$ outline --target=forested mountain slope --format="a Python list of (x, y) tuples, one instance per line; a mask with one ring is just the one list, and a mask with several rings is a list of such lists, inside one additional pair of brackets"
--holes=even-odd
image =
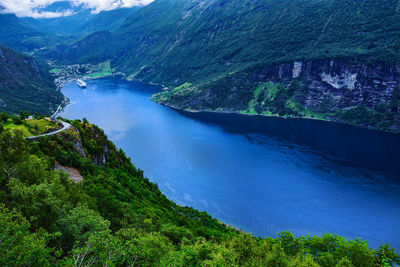
[[(295, 238), (291, 233), (281, 233), (279, 238), (260, 239), (236, 231), (211, 218), (208, 214), (186, 207), (181, 207), (167, 199), (153, 183), (143, 176), (143, 172), (134, 167), (129, 159), (108, 140), (101, 129), (84, 120), (70, 122), (74, 126), (59, 135), (31, 141), (25, 140), (19, 132), (0, 129), (0, 249), (2, 253), (0, 265), (5, 266), (134, 266), (321, 266), (386, 266), (400, 263), (400, 257), (386, 244), (377, 249), (371, 249), (361, 240), (347, 240), (338, 236), (326, 234), (321, 237), (305, 237)], [(53, 168), (63, 166), (83, 175), (83, 181), (76, 183), (69, 178), (69, 174)]]
[(50, 114), (55, 111), (64, 98), (62, 94), (57, 89), (49, 76), (48, 70), (43, 66), (37, 63), (32, 57), (19, 53), (8, 48), (0, 43), (0, 111), (4, 111), (16, 113), (22, 110), (32, 112), (38, 112), (44, 114)]
[[(167, 85), (171, 89), (154, 100), (183, 109), (226, 111), (268, 115), (311, 116), (397, 132), (400, 128), (397, 111), (399, 107), (399, 74), (397, 66), (400, 60), (400, 6), (397, 0), (374, 1), (370, 0), (349, 1), (345, 0), (320, 1), (316, 0), (241, 0), (211, 1), (157, 0), (128, 18), (125, 24), (112, 33), (102, 31), (52, 55), (64, 62), (100, 62), (110, 58), (115, 70), (121, 71), (131, 78)], [(278, 89), (287, 89), (297, 77), (299, 79), (289, 92), (278, 90), (284, 96), (279, 104), (274, 102), (276, 92), (259, 94), (256, 88), (271, 82)], [(296, 75), (282, 77), (282, 63), (292, 64), (290, 72), (297, 71)], [(367, 65), (374, 74), (366, 83), (362, 74)], [(301, 70), (304, 65), (311, 66), (308, 73)], [(272, 69), (278, 69), (275, 73), (265, 72)], [(382, 100), (375, 95), (386, 95)], [(339, 88), (340, 94), (331, 91)], [(314, 87), (314, 77), (319, 77)], [(343, 66), (336, 69), (332, 64)], [(369, 117), (363, 122), (362, 117)]]
[(0, 13), (0, 41), (10, 47), (16, 50), (30, 52), (34, 50), (59, 44), (63, 42), (72, 41), (74, 39), (61, 39), (54, 35), (46, 33), (35, 28), (25, 23), (19, 18), (13, 14), (4, 14)]
[[(335, 0), (327, 1), (251, 0), (209, 1), (157, 0), (130, 17), (122, 27), (115, 31), (113, 43), (116, 54), (115, 64), (130, 73), (146, 65), (154, 67), (154, 71), (147, 70), (142, 72), (143, 77), (150, 77), (161, 81), (168, 80), (173, 81), (177, 78), (192, 81), (213, 76), (214, 70), (218, 73), (228, 73), (258, 63), (267, 64), (299, 60), (334, 58), (360, 58), (371, 61), (398, 62), (399, 41), (397, 37), (400, 30), (398, 20), (400, 14), (396, 7), (398, 2), (394, 0), (374, 1), (367, 0), (357, 1)], [(163, 65), (176, 67), (176, 72), (163, 72)], [(75, 57), (72, 55), (66, 54), (65, 58)]]
[(74, 12), (72, 15), (55, 18), (44, 18), (18, 17), (14, 14), (9, 14), (1, 13), (1, 2), (0, 5), (0, 41), (15, 50), (27, 52), (50, 49), (56, 46), (64, 46), (77, 41), (86, 36), (97, 31), (112, 30), (122, 25), (126, 18), (133, 14), (142, 7), (138, 6), (127, 8), (120, 8), (108, 11), (103, 11), (96, 14), (92, 13), (92, 9), (77, 7), (68, 2), (55, 2), (44, 9), (40, 9), (37, 11), (50, 12)]

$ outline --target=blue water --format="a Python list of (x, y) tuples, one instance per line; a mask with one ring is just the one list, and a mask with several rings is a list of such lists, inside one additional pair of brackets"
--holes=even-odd
[(145, 175), (158, 184), (163, 193), (173, 201), (205, 211), (222, 221), (259, 236), (275, 236), (278, 231), (290, 231), (297, 235), (320, 235), (325, 232), (333, 233), (350, 238), (359, 237), (368, 241), (369, 246), (376, 247), (384, 241), (400, 249), (400, 162), (399, 155), (400, 137), (331, 123), (307, 120), (287, 120), (241, 116), (230, 114), (184, 113), (150, 102), (150, 96), (159, 89), (153, 86), (113, 79), (89, 80), (87, 89), (83, 90), (72, 83), (64, 87), (62, 92), (72, 100), (61, 116), (72, 119), (86, 117), (89, 121), (99, 125), (116, 145), (123, 149), (137, 167), (144, 170)]

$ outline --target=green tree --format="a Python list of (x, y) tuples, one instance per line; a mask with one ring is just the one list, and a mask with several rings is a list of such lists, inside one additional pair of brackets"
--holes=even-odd
[(49, 177), (44, 177), (44, 181), (39, 184), (28, 185), (15, 178), (11, 178), (9, 187), (11, 199), (15, 207), (25, 216), (29, 219), (33, 229), (38, 229), (41, 227), (48, 230), (52, 228), (59, 217), (64, 215), (65, 213), (72, 206), (69, 202), (69, 197), (57, 174), (54, 174)]
[(51, 239), (53, 237), (42, 231), (34, 234), (30, 233), (29, 230), (30, 226), (26, 219), (19, 213), (14, 210), (10, 211), (5, 208), (3, 204), (0, 204), (0, 252), (1, 250), (0, 263), (1, 266), (49, 266), (53, 265), (55, 260), (53, 257), (54, 250), (46, 246)]
[(21, 120), (25, 120), (26, 119), (30, 116), (30, 112), (28, 111), (21, 111), (20, 110), (19, 115), (21, 119)]
[(392, 249), (389, 244), (385, 243), (384, 244), (379, 246), (379, 248), (376, 252), (376, 256), (378, 257), (378, 264), (387, 265), (392, 265), (397, 266), (395, 265), (400, 265), (400, 255), (396, 253), (394, 248)]
[(1, 112), (0, 115), (0, 120), (3, 122), (7, 122), (7, 121), (9, 117), (9, 115), (5, 112)]
[(90, 209), (85, 205), (79, 204), (76, 208), (72, 209), (66, 216), (60, 217), (56, 223), (57, 225), (57, 230), (62, 233), (62, 240), (63, 244), (67, 247), (67, 251), (71, 249), (74, 243), (81, 246), (85, 244), (88, 240), (90, 235), (96, 232), (103, 232), (109, 230), (110, 223), (106, 220), (101, 217), (97, 212)]
[(23, 137), (23, 133), (20, 131), (15, 131), (12, 133), (9, 131), (3, 131), (0, 135), (0, 186), (3, 185), (16, 175), (18, 170), (17, 165), (21, 162), (27, 158), (26, 142)]
[(230, 245), (233, 250), (237, 256), (237, 262), (240, 266), (252, 259), (254, 255), (256, 245), (256, 241), (251, 235), (247, 234), (240, 234), (240, 235), (232, 239)]
[(184, 238), (189, 239), (189, 240), (193, 238), (193, 233), (187, 229), (183, 227), (176, 226), (172, 224), (166, 224), (161, 226), (160, 233), (169, 238), (172, 242), (175, 245), (179, 244)]
[(14, 114), (13, 116), (12, 114), (12, 119), (14, 124), (19, 125), (21, 125), (23, 123), (22, 118), (18, 115)]

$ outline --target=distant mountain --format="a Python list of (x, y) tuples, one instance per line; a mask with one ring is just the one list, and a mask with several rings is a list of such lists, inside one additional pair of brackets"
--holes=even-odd
[(73, 3), (69, 1), (57, 1), (41, 8), (40, 7), (36, 10), (40, 13), (41, 12), (57, 12), (59, 13), (69, 11), (76, 13), (81, 12), (87, 9), (83, 4), (79, 4), (78, 2)]
[(45, 33), (38, 30), (21, 21), (18, 17), (13, 14), (0, 14), (0, 42), (1, 42), (14, 49), (21, 51), (30, 51), (55, 44), (59, 41), (58, 38), (50, 34)]
[(41, 114), (50, 114), (55, 111), (63, 99), (62, 95), (56, 88), (46, 69), (31, 57), (12, 50), (0, 43), (0, 112), (4, 111), (16, 113), (22, 110), (26, 110), (32, 112), (38, 112)]
[(71, 2), (56, 2), (49, 6), (44, 11), (61, 12), (72, 11), (73, 15), (56, 18), (41, 18), (37, 19), (33, 18), (22, 18), (21, 20), (32, 27), (43, 32), (60, 35), (74, 35), (80, 37), (99, 31), (108, 30), (112, 30), (122, 25), (125, 19), (141, 8), (137, 6), (130, 8), (121, 8), (108, 11), (103, 11), (97, 14), (91, 13), (94, 11), (83, 6), (74, 6), (69, 3)]
[[(318, 1), (294, 0), (156, 0), (129, 17), (122, 26), (114, 31), (95, 34), (53, 54), (64, 62), (97, 62), (111, 59), (112, 67), (125, 73), (128, 77), (162, 84), (172, 88), (156, 101), (180, 108), (198, 110), (217, 110), (269, 115), (318, 116), (328, 119), (338, 119), (337, 112), (345, 112), (339, 118), (349, 122), (353, 116), (374, 118), (376, 128), (393, 128), (400, 130), (400, 126), (392, 122), (400, 120), (396, 114), (386, 117), (386, 110), (399, 110), (397, 85), (391, 86), (390, 80), (397, 80), (396, 65), (400, 63), (400, 6), (397, 0), (359, 0), (355, 1), (341, 0)], [(361, 71), (372, 64), (381, 64), (369, 69), (375, 74), (365, 78), (380, 77), (380, 85), (357, 79), (366, 76)], [(260, 97), (256, 90), (260, 85), (272, 82), (272, 95), (261, 90)], [(278, 103), (269, 103), (267, 98), (275, 99), (275, 90), (286, 96)], [(295, 79), (301, 82), (289, 93), (285, 91)], [(356, 107), (366, 108), (351, 115), (346, 112)], [(312, 88), (314, 80), (309, 77), (318, 77), (318, 90)], [(283, 76), (282, 63), (289, 63)], [(383, 127), (377, 125), (381, 121), (390, 121)], [(303, 66), (314, 66), (305, 73)], [(357, 119), (354, 124), (369, 124)], [(344, 90), (339, 95), (334, 88)], [(336, 60), (337, 65), (331, 64), (329, 60)], [(329, 89), (333, 94), (324, 94)], [(277, 71), (265, 73), (268, 69)]]
[(122, 25), (125, 19), (141, 8), (140, 6), (129, 8), (121, 8), (109, 11), (104, 11), (93, 15), (92, 10), (82, 5), (73, 5), (66, 0), (61, 2), (56, 2), (37, 11), (62, 12), (73, 12), (73, 15), (56, 18), (38, 18), (38, 19), (26, 17), (20, 18), (13, 14), (4, 14), (0, 13), (0, 41), (10, 47), (19, 51), (30, 52), (40, 49), (48, 49), (53, 47), (66, 45), (98, 31), (112, 30)]

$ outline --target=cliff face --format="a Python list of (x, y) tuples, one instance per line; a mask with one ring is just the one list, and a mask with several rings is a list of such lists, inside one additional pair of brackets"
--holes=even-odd
[(360, 106), (364, 106), (377, 111), (379, 105), (386, 104), (399, 97), (400, 79), (400, 66), (386, 66), (382, 64), (376, 64), (369, 66), (355, 63), (332, 60), (319, 61), (296, 62), (263, 68), (260, 72), (254, 73), (253, 78), (248, 82), (264, 82), (271, 81), (275, 83), (282, 83), (289, 86), (296, 78), (299, 83), (299, 87), (293, 95), (294, 99), (305, 107), (315, 112), (331, 113), (343, 109), (349, 109)]
[(168, 90), (154, 97), (157, 102), (185, 109), (239, 112), (253, 114), (307, 117), (313, 117), (334, 120), (367, 127), (393, 131), (400, 130), (399, 118), (400, 102), (400, 66), (390, 66), (380, 63), (368, 65), (352, 61), (328, 60), (319, 60), (317, 61), (293, 62), (253, 68), (241, 73), (233, 74), (221, 79), (202, 86), (189, 86)]

